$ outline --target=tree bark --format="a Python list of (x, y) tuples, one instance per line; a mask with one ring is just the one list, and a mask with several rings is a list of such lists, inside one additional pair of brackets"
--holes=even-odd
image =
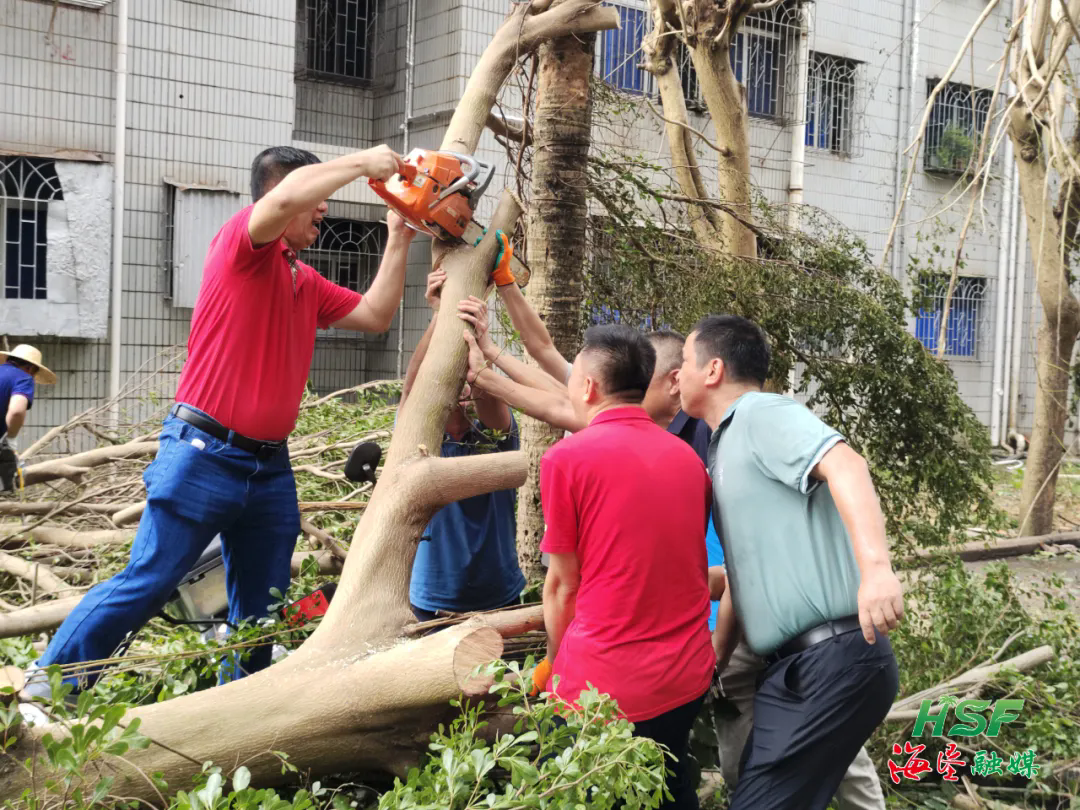
[(1035, 417), (1022, 488), (1019, 533), (1023, 535), (1042, 535), (1052, 531), (1057, 476), (1065, 450), (1065, 425), (1068, 408), (1072, 355), (1080, 329), (1080, 303), (1070, 289), (1068, 268), (1065, 261), (1068, 252), (1062, 249), (1062, 226), (1047, 195), (1047, 170), (1035, 121), (1024, 105), (1016, 105), (1010, 116), (1008, 132), (1014, 146), (1019, 183), (1035, 267), (1036, 286), (1043, 312), (1037, 335)]
[(159, 442), (149, 441), (102, 447), (74, 455), (30, 465), (24, 471), (24, 482), (25, 486), (63, 478), (77, 478), (92, 468), (106, 463), (129, 458), (151, 456), (157, 452)]
[(736, 0), (722, 4), (707, 0), (649, 0), (655, 27), (647, 44), (648, 68), (656, 77), (665, 113), (668, 140), (677, 181), (686, 196), (696, 199), (707, 199), (687, 124), (687, 117), (681, 81), (674, 60), (674, 42), (679, 41), (688, 49), (702, 95), (714, 127), (718, 166), (717, 198), (729, 210), (719, 210), (702, 206), (691, 207), (691, 223), (696, 235), (720, 246), (732, 256), (746, 258), (757, 257), (756, 235), (744, 223), (752, 220), (749, 131), (745, 89), (735, 76), (729, 58), (730, 46), (740, 23), (752, 6), (747, 0)]
[[(244, 761), (258, 785), (271, 785), (288, 779), (268, 751), (285, 750), (294, 766), (314, 776), (337, 772), (402, 774), (424, 748), (432, 728), (446, 716), (451, 697), (486, 693), (488, 680), (470, 675), (476, 667), (502, 655), (501, 631), (479, 619), (417, 641), (399, 643), (405, 626), (412, 623), (407, 590), (417, 541), (435, 510), (451, 500), (522, 485), (528, 472), (522, 453), (500, 453), (457, 459), (431, 458), (439, 452), (447, 410), (461, 392), (467, 364), (462, 322), (455, 318), (438, 319), (431, 344), (405, 408), (401, 409), (381, 475), (359, 523), (332, 603), (313, 635), (291, 655), (266, 670), (217, 688), (129, 711), (127, 719), (140, 718), (140, 731), (153, 741), (147, 750), (130, 752), (122, 759), (106, 758), (97, 767), (121, 773), (112, 791), (133, 800), (158, 801), (157, 792), (141, 774), (160, 772), (172, 790), (183, 789), (210, 759), (227, 768)], [(542, 2), (516, 5), (474, 70), (440, 148), (473, 153), (495, 99), (517, 59), (549, 38), (618, 27), (618, 10), (601, 6), (592, 0), (570, 0), (550, 9)], [(522, 210), (513, 195), (505, 191), (485, 237), (476, 247), (433, 244), (433, 262), (439, 262), (448, 275), (442, 292), (443, 308), (450, 313), (464, 297), (485, 294), (497, 249), (496, 228), (511, 233)], [(65, 736), (68, 730), (56, 724), (27, 729), (0, 768), (0, 796), (18, 796), (26, 787), (39, 787), (48, 768), (38, 767), (35, 784), (21, 762), (35, 754), (44, 735)], [(524, 622), (504, 615), (498, 621), (508, 635)], [(519, 611), (535, 620), (538, 607)]]
[[(539, 50), (539, 74), (534, 129), (530, 206), (528, 219), (527, 262), (532, 270), (527, 296), (547, 328), (559, 352), (569, 359), (575, 355), (580, 344), (581, 308), (584, 269), (587, 251), (587, 214), (586, 175), (591, 138), (592, 116), (591, 82), (596, 35), (562, 37), (543, 44)], [(517, 540), (519, 561), (528, 580), (532, 581), (543, 576), (539, 547), (546, 527), (540, 501), (539, 462), (549, 446), (563, 437), (563, 431), (524, 415), (520, 427), (523, 447), (529, 462), (529, 478), (518, 493)]]

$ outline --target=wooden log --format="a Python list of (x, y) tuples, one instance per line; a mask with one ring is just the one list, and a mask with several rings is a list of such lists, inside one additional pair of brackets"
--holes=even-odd
[(954, 547), (945, 547), (938, 549), (920, 549), (911, 559), (925, 559), (945, 554), (958, 556), (962, 561), (972, 561), (1013, 557), (1032, 553), (1048, 545), (1071, 545), (1080, 547), (1080, 532), (1065, 532), (1060, 533), (1016, 538), (994, 541), (977, 540)]
[(133, 524), (138, 522), (146, 506), (146, 501), (128, 506), (114, 513), (111, 518), (113, 524), (119, 528), (124, 526)]
[(0, 615), (0, 638), (34, 634), (56, 629), (81, 600), (82, 596), (78, 595), (54, 600)]
[(28, 486), (56, 479), (78, 477), (94, 467), (119, 460), (138, 457), (153, 456), (158, 450), (158, 441), (150, 442), (132, 442), (122, 445), (103, 447), (66, 457), (42, 462), (28, 466), (24, 471), (24, 485)]
[(990, 665), (982, 666), (969, 670), (944, 683), (936, 685), (894, 703), (885, 719), (886, 722), (898, 722), (914, 720), (918, 714), (918, 708), (922, 701), (935, 698), (954, 691), (965, 691), (989, 681), (1006, 669), (1025, 672), (1051, 660), (1055, 657), (1055, 650), (1047, 644), (1002, 662)]
[(103, 545), (121, 545), (130, 543), (134, 536), (134, 532), (115, 530), (87, 531), (74, 531), (57, 527), (42, 526), (31, 530), (29, 534), (31, 539), (40, 543), (68, 548), (93, 548)]
[[(367, 506), (366, 502), (345, 501), (333, 502), (300, 502), (298, 506), (301, 513), (328, 511), (363, 511)], [(117, 527), (121, 527), (137, 523), (145, 508), (146, 503), (144, 501), (138, 504), (134, 504), (112, 514), (111, 520)]]
[(32, 563), (10, 554), (0, 552), (0, 570), (4, 571), (32, 583), (36, 583), (36, 587), (40, 593), (56, 593), (73, 589), (70, 585), (55, 575), (49, 566), (39, 563)]
[(317, 550), (294, 552), (291, 561), (291, 572), (293, 576), (299, 575), (303, 562), (309, 557), (314, 556), (319, 567), (319, 573), (326, 575), (336, 575), (342, 572), (342, 562), (326, 549)]
[(107, 503), (103, 504), (85, 503), (72, 503), (68, 504), (48, 502), (25, 502), (0, 500), (0, 515), (11, 516), (23, 516), (46, 515), (52, 512), (75, 514), (100, 514), (111, 515), (118, 511), (129, 507), (131, 505), (120, 503)]

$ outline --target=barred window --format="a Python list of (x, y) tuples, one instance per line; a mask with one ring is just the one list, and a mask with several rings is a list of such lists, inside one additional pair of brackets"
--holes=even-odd
[(53, 160), (22, 157), (0, 157), (0, 242), (3, 246), (4, 297), (15, 299), (47, 299), (47, 227), (49, 203), (64, 199)]
[(617, 9), (620, 20), (620, 28), (603, 32), (601, 43), (601, 77), (617, 89), (636, 95), (645, 95), (651, 93), (651, 75), (640, 68), (642, 46), (647, 30), (648, 16), (644, 7), (607, 3)]
[(705, 112), (707, 108), (701, 90), (699, 80), (693, 65), (689, 49), (680, 41), (676, 48), (676, 63), (680, 76), (684, 96), (688, 109), (698, 112)]
[(377, 0), (302, 0), (305, 24), (303, 45), (306, 55), (306, 68), (315, 77), (366, 82), (372, 81), (374, 73), (373, 42), (375, 30)]
[[(963, 174), (972, 168), (986, 123), (993, 94), (991, 90), (979, 89), (959, 83), (947, 83), (934, 101), (931, 111), (925, 136), (924, 157), (924, 166), (927, 171), (955, 174)], [(928, 82), (928, 95), (932, 92), (938, 81), (931, 78)]]
[(312, 266), (322, 275), (331, 281), (356, 292), (364, 292), (369, 286), (377, 270), (386, 242), (386, 227), (384, 223), (327, 217), (323, 220), (317, 242), (302, 254), (301, 259)]
[[(977, 359), (982, 346), (982, 337), (985, 330), (983, 306), (987, 289), (987, 280), (982, 277), (959, 277), (951, 301), (945, 335), (945, 355)], [(917, 312), (915, 331), (916, 337), (929, 350), (936, 352), (949, 279), (943, 275), (921, 280), (922, 305)]]
[(736, 79), (746, 86), (748, 112), (751, 116), (774, 119), (782, 118), (785, 92), (788, 84), (789, 54), (795, 52), (794, 42), (799, 30), (798, 7), (796, 3), (787, 3), (749, 15), (745, 19), (742, 29), (731, 43), (729, 56)]
[(810, 57), (807, 93), (806, 128), (805, 144), (809, 146), (842, 154), (850, 153), (852, 145), (854, 99), (857, 63), (849, 59), (811, 52)]

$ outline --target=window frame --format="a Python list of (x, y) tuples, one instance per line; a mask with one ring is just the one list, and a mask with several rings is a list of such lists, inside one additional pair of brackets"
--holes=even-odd
[[(376, 47), (377, 29), (380, 10), (380, 0), (297, 0), (296, 31), (297, 40), (295, 74), (298, 78), (327, 83), (363, 87), (370, 87), (376, 83)], [(358, 37), (358, 42), (362, 41), (365, 52), (363, 75), (354, 75), (349, 73), (317, 66), (315, 47), (319, 24), (312, 25), (313, 15), (317, 15), (320, 4), (328, 7), (334, 3), (366, 3), (367, 16), (364, 22), (366, 29), (362, 38)], [(337, 50), (336, 36), (332, 49)]]
[[(960, 82), (948, 82), (935, 99), (929, 114), (923, 146), (923, 168), (926, 173), (951, 176), (962, 176), (972, 170), (974, 160), (980, 147), (980, 141), (988, 116), (992, 115), (993, 90), (978, 87)], [(964, 167), (946, 165), (941, 156), (942, 141), (949, 128), (960, 129), (954, 126), (956, 114), (952, 111), (961, 111), (960, 115), (971, 114), (970, 129), (961, 133), (971, 140), (970, 152)], [(927, 96), (929, 97), (940, 80), (935, 78), (927, 78)], [(944, 100), (958, 94), (967, 95), (959, 104)], [(945, 113), (938, 113), (946, 104)], [(992, 161), (994, 156), (990, 154), (986, 159)]]
[[(950, 303), (949, 322), (946, 327), (944, 356), (953, 360), (969, 362), (983, 362), (985, 349), (986, 309), (991, 280), (985, 276), (975, 275), (960, 275)], [(949, 281), (948, 274), (935, 274), (919, 280), (922, 301), (915, 311), (914, 335), (927, 350), (936, 353), (941, 319)], [(968, 322), (953, 323), (961, 318), (968, 318)], [(932, 303), (932, 309), (926, 308), (925, 303)], [(970, 342), (970, 351), (963, 350)]]
[[(806, 128), (804, 142), (807, 148), (846, 157), (854, 153), (855, 119), (855, 106), (861, 63), (852, 59), (810, 50), (808, 56), (806, 106), (805, 116)], [(840, 93), (834, 92), (833, 98), (842, 97), (844, 104), (841, 138), (830, 137), (828, 145), (822, 145), (820, 136), (821, 129), (817, 128), (818, 112), (822, 106), (815, 100), (826, 94), (821, 92), (821, 87), (829, 84), (840, 89)], [(821, 75), (819, 67), (830, 61), (832, 65), (828, 70), (848, 72), (847, 80), (830, 79)], [(835, 126), (834, 103), (829, 105), (830, 114), (824, 118), (828, 123), (827, 131), (831, 137)], [(837, 147), (836, 140), (842, 142)]]
[[(65, 201), (54, 159), (14, 155), (0, 155), (0, 267), (3, 271), (3, 282), (0, 300), (25, 301), (47, 301), (49, 289), (48, 214), (50, 204)], [(16, 257), (15, 285), (8, 285), (8, 259), (9, 245), (8, 220), (11, 212), (18, 212), (19, 241), (10, 243), (18, 246)], [(31, 221), (24, 219), (23, 212), (32, 209), (36, 212), (32, 226), (34, 239), (31, 249), (34, 255), (32, 265), (23, 263), (23, 223)], [(24, 268), (32, 267), (31, 295), (22, 295)], [(13, 288), (16, 294), (8, 294)]]

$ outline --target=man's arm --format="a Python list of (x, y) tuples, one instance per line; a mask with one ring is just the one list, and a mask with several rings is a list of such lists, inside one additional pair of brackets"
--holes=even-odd
[(859, 617), (865, 640), (872, 645), (876, 641), (874, 627), (883, 634), (896, 627), (904, 613), (903, 589), (891, 567), (883, 513), (865, 460), (846, 443), (840, 442), (829, 450), (811, 472), (813, 477), (826, 481), (841, 518), (851, 540), (861, 579), (858, 595)]
[(495, 365), (506, 373), (510, 378), (524, 386), (553, 392), (566, 396), (567, 388), (563, 381), (565, 377), (565, 368), (562, 379), (556, 379), (541, 369), (529, 366), (506, 351), (492, 340), (488, 324), (488, 312), (486, 301), (471, 295), (466, 299), (460, 301), (458, 317), (472, 326), (477, 342), (489, 365)]
[(575, 552), (567, 553), (550, 553), (549, 558), (549, 566), (545, 580), (543, 592), (543, 608), (547, 640), (547, 659), (554, 663), (564, 634), (576, 614), (576, 598), (580, 580), (579, 560)]
[(260, 246), (273, 242), (283, 234), (288, 223), (294, 216), (317, 207), (339, 189), (362, 176), (383, 180), (389, 179), (403, 168), (402, 159), (385, 144), (326, 162), (302, 167), (291, 172), (255, 204), (249, 219), (248, 230), (253, 246)]
[(12, 394), (9, 401), (8, 409), (6, 415), (6, 428), (8, 437), (13, 439), (17, 436), (24, 423), (29, 404), (28, 398), (22, 394)]
[(566, 381), (568, 362), (555, 347), (549, 332), (540, 317), (527, 301), (516, 283), (496, 287), (498, 292), (510, 316), (512, 323), (521, 335), (526, 350), (537, 362), (544, 371), (560, 383)]
[(585, 427), (574, 412), (566, 393), (555, 393), (549, 390), (529, 387), (502, 376), (492, 369), (472, 334), (465, 329), (464, 336), (469, 346), (469, 370), (467, 378), (470, 384), (485, 391), (490, 395), (534, 418), (561, 429), (576, 432)]
[(332, 324), (333, 327), (358, 331), (378, 333), (389, 329), (403, 296), (409, 246), (415, 233), (396, 212), (389, 211), (387, 216), (388, 240), (377, 274), (370, 287), (355, 308), (343, 318)]
[(717, 601), (722, 599), (723, 595), (726, 591), (727, 581), (725, 567), (722, 565), (708, 568), (708, 585), (710, 593), (710, 601)]
[(717, 619), (712, 638), (713, 647), (716, 658), (716, 671), (721, 673), (726, 666), (740, 638), (740, 630), (736, 619), (730, 588), (725, 588), (718, 607)]

